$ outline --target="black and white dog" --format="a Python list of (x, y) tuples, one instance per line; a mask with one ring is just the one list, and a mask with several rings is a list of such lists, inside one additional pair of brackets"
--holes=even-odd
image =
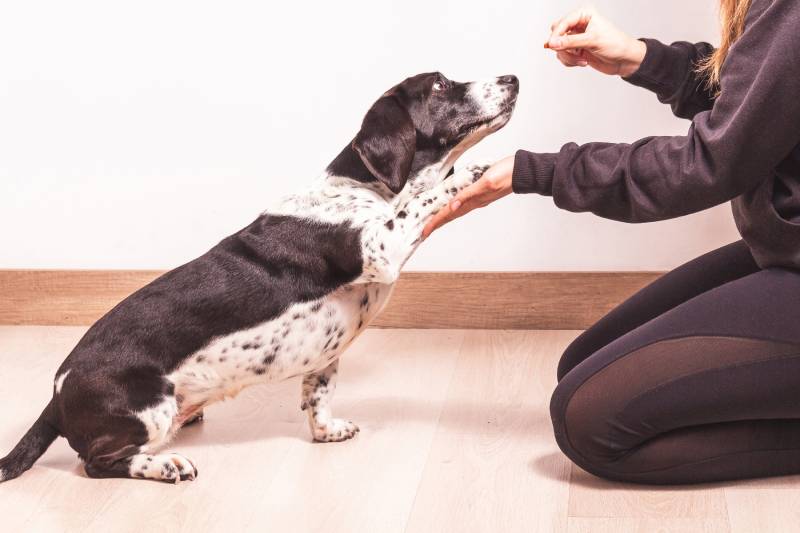
[(196, 477), (198, 471), (188, 458), (172, 453), (158, 453), (180, 427), (201, 417), (204, 406), (234, 395), (249, 385), (302, 375), (302, 409), (306, 410), (315, 441), (339, 441), (353, 437), (359, 428), (352, 422), (331, 417), (331, 404), (339, 356), (383, 308), (403, 265), (419, 244), (423, 225), (460, 190), (481, 176), (486, 166), (473, 166), (451, 173), (455, 161), (465, 150), (508, 123), (518, 95), (518, 78), (511, 76), (470, 83), (452, 82), (437, 72), (412, 76), (388, 91), (372, 105), (355, 137), (306, 191), (284, 199), (245, 228), (220, 242), (204, 255), (161, 276), (117, 305), (89, 329), (55, 374), (53, 398), (13, 451), (0, 461), (0, 482), (14, 478), (31, 467), (57, 436), (64, 436), (84, 461), (88, 477), (133, 477), (175, 482)]

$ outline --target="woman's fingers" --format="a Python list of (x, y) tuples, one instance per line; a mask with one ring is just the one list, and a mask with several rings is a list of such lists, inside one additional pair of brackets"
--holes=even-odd
[(452, 211), (449, 205), (448, 205), (435, 214), (431, 220), (425, 226), (422, 233), (422, 238), (426, 240), (432, 232), (456, 217)]
[(574, 11), (551, 25), (551, 33), (549, 41), (551, 41), (555, 38), (563, 36), (569, 33), (583, 33), (591, 21), (593, 12), (590, 8), (584, 7)]
[(583, 58), (581, 54), (569, 52), (570, 51), (557, 51), (557, 57), (561, 63), (568, 67), (584, 67), (588, 65), (588, 61)]
[(454, 202), (452, 202), (436, 213), (433, 217), (426, 225), (423, 230), (422, 235), (423, 239), (425, 239), (435, 230), (461, 215), (462, 213), (456, 210), (463, 206), (459, 205), (455, 210), (452, 206)]
[(443, 208), (428, 222), (423, 230), (423, 239), (428, 237), (434, 230), (451, 221), (474, 209), (469, 201), (479, 194), (483, 187), (480, 180), (461, 191)]

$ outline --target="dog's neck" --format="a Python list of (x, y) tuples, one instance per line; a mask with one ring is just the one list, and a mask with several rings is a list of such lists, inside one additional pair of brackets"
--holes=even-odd
[[(415, 193), (429, 188), (442, 179), (451, 172), (457, 157), (464, 152), (457, 147), (442, 154), (437, 150), (418, 150), (413, 162), (408, 181), (401, 195), (408, 192)], [(325, 178), (329, 180), (345, 178), (365, 184), (376, 185), (385, 188), (377, 178), (367, 167), (351, 144), (348, 144), (329, 165), (326, 170)]]
[(348, 144), (330, 164), (327, 168), (327, 174), (332, 177), (340, 177), (347, 178), (364, 183), (373, 183), (379, 181), (369, 170), (363, 162), (358, 154), (351, 144)]

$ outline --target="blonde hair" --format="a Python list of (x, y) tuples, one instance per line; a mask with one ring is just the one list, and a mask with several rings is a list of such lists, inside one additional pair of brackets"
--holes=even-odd
[(720, 87), (720, 71), (731, 47), (742, 34), (744, 30), (745, 20), (751, 4), (751, 0), (720, 0), (720, 11), (721, 41), (719, 47), (708, 57), (699, 63), (697, 71), (706, 76), (709, 88), (719, 91)]

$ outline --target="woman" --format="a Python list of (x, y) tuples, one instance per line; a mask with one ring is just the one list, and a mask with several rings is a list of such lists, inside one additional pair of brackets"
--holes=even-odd
[(647, 138), (632, 144), (568, 144), (555, 154), (520, 152), (493, 165), (477, 183), (464, 191), (426, 227), (426, 235), (443, 223), (512, 192), (550, 195), (558, 207), (627, 222), (649, 222), (684, 215), (732, 200), (734, 218), (744, 239), (709, 253), (676, 269), (632, 297), (575, 340), (563, 354), (558, 370), (559, 383), (551, 401), (551, 414), (558, 444), (567, 456), (589, 472), (611, 479), (656, 484), (705, 482), (800, 473), (800, 120), (800, 1), (786, 0), (722, 0), (722, 46), (679, 42), (668, 46), (652, 40), (633, 40), (590, 9), (580, 10), (555, 23), (547, 45), (566, 66), (589, 66), (655, 92), (661, 102), (670, 104), (676, 116), (693, 119), (687, 136)]

